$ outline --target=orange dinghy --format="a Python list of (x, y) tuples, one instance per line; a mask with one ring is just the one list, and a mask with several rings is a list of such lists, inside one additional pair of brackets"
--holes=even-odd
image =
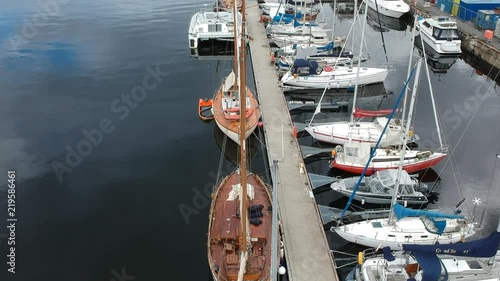
[[(213, 99), (199, 99), (198, 112), (199, 118), (203, 121), (210, 121), (214, 119), (213, 112), (212, 114), (212, 109)], [(208, 114), (206, 113), (209, 112)]]

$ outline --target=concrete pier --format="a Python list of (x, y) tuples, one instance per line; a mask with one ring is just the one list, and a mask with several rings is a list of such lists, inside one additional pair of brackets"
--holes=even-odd
[(274, 159), (278, 160), (279, 172), (278, 171), (279, 184), (278, 195), (280, 215), (282, 226), (288, 275), (290, 280), (305, 281), (337, 281), (338, 277), (323, 227), (320, 215), (312, 191), (311, 186), (297, 139), (292, 136), (292, 122), (284, 96), (278, 84), (278, 78), (274, 65), (270, 63), (270, 50), (268, 40), (263, 24), (259, 22), (260, 10), (256, 1), (247, 1), (246, 12), (247, 29), (250, 37), (250, 51), (263, 120), (267, 151), (270, 167)]

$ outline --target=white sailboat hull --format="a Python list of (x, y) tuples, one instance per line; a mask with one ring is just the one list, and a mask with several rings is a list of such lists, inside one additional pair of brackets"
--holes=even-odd
[(369, 220), (338, 227), (332, 227), (331, 230), (335, 232), (340, 236), (347, 241), (369, 247), (376, 248), (389, 247), (393, 250), (402, 250), (402, 244), (434, 244), (437, 242), (441, 244), (455, 243), (463, 240), (473, 235), (475, 232), (472, 226), (467, 226), (463, 229), (459, 231), (452, 231), (452, 227), (457, 227), (460, 223), (455, 219), (447, 219), (447, 224), (449, 224), (450, 231), (440, 235), (428, 232), (419, 217), (406, 217), (396, 221), (393, 226), (388, 223), (388, 219), (379, 219)]
[[(388, 119), (384, 118), (387, 121), (383, 124), (376, 123), (375, 121), (365, 122), (334, 122), (309, 126), (304, 129), (315, 139), (323, 142), (335, 144), (344, 144), (347, 142), (365, 142), (370, 143), (371, 147), (375, 147), (378, 140)], [(393, 125), (393, 128), (388, 128), (387, 132), (383, 135), (380, 146), (382, 147), (400, 144), (403, 136), (403, 133), (400, 126)]]
[[(346, 88), (356, 86), (357, 67), (337, 67), (332, 71), (323, 71), (317, 75), (295, 76), (289, 71), (281, 79), (283, 86), (298, 88), (323, 89), (327, 87), (332, 88)], [(388, 70), (383, 68), (373, 68), (361, 67), (359, 73), (358, 86), (371, 84), (382, 83), (388, 75)]]
[[(225, 127), (221, 124), (215, 119), (216, 121), (216, 123), (219, 129), (232, 140), (238, 144), (239, 144), (239, 140), (240, 140), (238, 132), (234, 132)], [(254, 125), (256, 126), (252, 126), (249, 130), (246, 131), (245, 135), (245, 139), (247, 139), (254, 131), (257, 126), (257, 124)]]
[[(493, 258), (493, 262), (488, 259), (490, 258), (464, 257), (453, 255), (440, 255), (438, 256), (442, 265), (446, 269), (448, 281), (496, 281), (500, 280), (500, 267), (498, 263), (500, 260), (500, 250)], [(407, 265), (418, 263), (411, 255), (400, 252), (396, 252), (394, 261), (388, 261), (382, 256), (375, 257), (366, 259), (361, 266), (359, 274), (356, 278), (357, 281), (373, 281), (408, 280), (410, 276), (407, 271)], [(416, 281), (420, 281), (424, 278), (421, 270), (413, 274)], [(376, 278), (376, 273), (382, 273), (387, 278)]]
[[(361, 174), (365, 167), (367, 160), (369, 159), (370, 153), (369, 145), (366, 143), (347, 143), (343, 145), (358, 146), (350, 149), (354, 149), (357, 151), (352, 155), (347, 155), (343, 152), (337, 153), (331, 166), (339, 169), (357, 174)], [(405, 158), (402, 164), (402, 168), (410, 174), (427, 169), (435, 165), (445, 158), (447, 154), (442, 152), (438, 152), (414, 150), (407, 150), (405, 153)], [(374, 157), (366, 171), (366, 175), (370, 175), (378, 171), (389, 169), (397, 169), (400, 164), (400, 157), (401, 151), (398, 149), (377, 149)]]
[(279, 48), (289, 45), (297, 43), (298, 44), (305, 44), (307, 43), (320, 45), (324, 45), (328, 44), (331, 40), (330, 39), (327, 35), (314, 37), (315, 36), (310, 36), (304, 35), (306, 36), (298, 35), (287, 35), (271, 34), (270, 37), (270, 41), (277, 45)]

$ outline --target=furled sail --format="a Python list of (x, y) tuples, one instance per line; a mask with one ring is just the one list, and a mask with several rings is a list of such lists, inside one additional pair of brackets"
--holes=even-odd
[(393, 111), (392, 109), (380, 110), (374, 111), (370, 110), (366, 110), (355, 108), (354, 113), (353, 111), (353, 116), (357, 118), (368, 117), (377, 117), (389, 115)]

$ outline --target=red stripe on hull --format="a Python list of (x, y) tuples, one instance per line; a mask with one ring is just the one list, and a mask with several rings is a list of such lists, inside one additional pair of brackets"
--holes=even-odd
[[(447, 156), (445, 155), (431, 160), (424, 161), (420, 163), (411, 164), (403, 165), (403, 169), (410, 174), (419, 171), (427, 169), (437, 164)], [(340, 164), (336, 163), (338, 162), (333, 161), (330, 167), (357, 174), (362, 174), (364, 167), (355, 166)], [(369, 176), (378, 171), (397, 168), (397, 166), (393, 166), (395, 167), (377, 168), (369, 167), (366, 172), (365, 175)]]

